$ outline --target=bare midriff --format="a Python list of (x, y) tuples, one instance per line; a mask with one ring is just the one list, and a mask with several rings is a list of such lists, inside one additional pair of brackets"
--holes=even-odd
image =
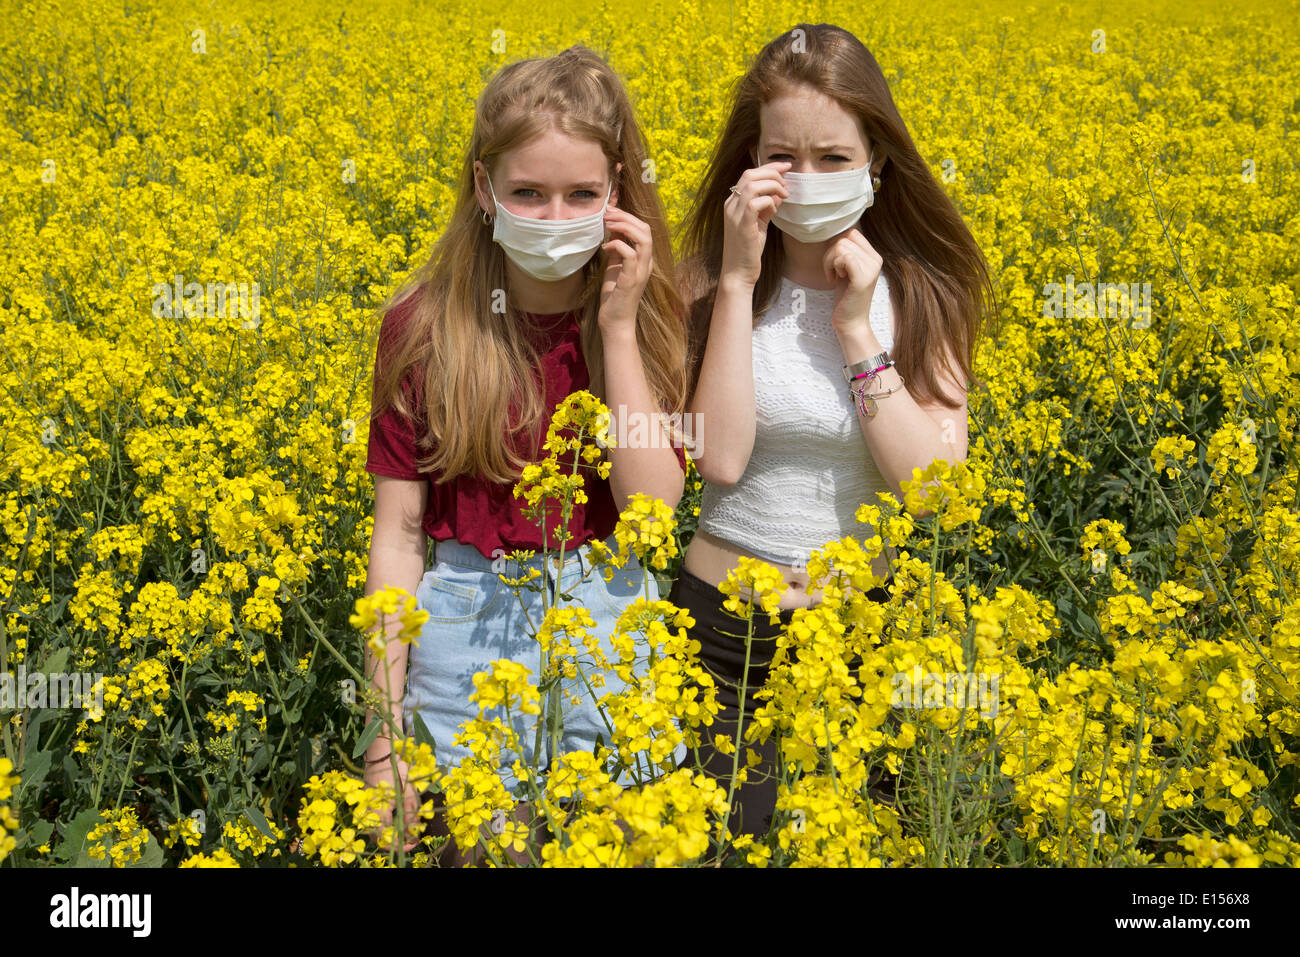
[[(736, 566), (740, 557), (761, 558), (752, 552), (702, 530), (697, 530), (687, 548), (683, 561), (683, 567), (698, 578), (715, 586), (721, 583)], [(780, 609), (809, 607), (817, 603), (821, 593), (816, 589), (809, 591), (809, 579), (806, 569), (797, 570), (791, 565), (761, 559), (779, 570), (788, 585), (779, 602)], [(890, 562), (883, 553), (872, 561), (874, 573), (881, 578), (889, 576)]]

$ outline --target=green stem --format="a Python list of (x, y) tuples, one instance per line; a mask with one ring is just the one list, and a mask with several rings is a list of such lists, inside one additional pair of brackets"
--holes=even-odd
[[(727, 799), (728, 807), (723, 817), (721, 830), (725, 833), (730, 818), (736, 785), (736, 778), (739, 768), (739, 758), (742, 745), (744, 717), (747, 703), (748, 671), (750, 664), (750, 658), (754, 627), (753, 618), (755, 612), (752, 594), (747, 607), (747, 632), (745, 640), (745, 656), (739, 691), (736, 737), (733, 743), (733, 764)], [(715, 866), (720, 867), (722, 856), (720, 847)]]

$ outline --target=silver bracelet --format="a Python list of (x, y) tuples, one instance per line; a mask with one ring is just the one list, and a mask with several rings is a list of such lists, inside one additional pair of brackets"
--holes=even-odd
[(844, 378), (850, 382), (864, 373), (871, 373), (878, 372), (893, 364), (888, 351), (886, 351), (861, 361), (843, 367)]
[(900, 385), (880, 393), (867, 393), (864, 387), (856, 387), (850, 386), (850, 393), (855, 399), (859, 413), (867, 418), (872, 418), (878, 411), (877, 399), (886, 397), (900, 390), (903, 386), (903, 378), (900, 373)]

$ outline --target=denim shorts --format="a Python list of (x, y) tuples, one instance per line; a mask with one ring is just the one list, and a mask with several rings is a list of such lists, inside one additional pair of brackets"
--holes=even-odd
[[(557, 572), (552, 563), (559, 556), (538, 554), (524, 564), (506, 556), (497, 560), (497, 568), (473, 546), (449, 539), (435, 542), (434, 567), (425, 574), (416, 592), (418, 607), (429, 613), (417, 645), (410, 646), (403, 712), (406, 733), (413, 734), (413, 712), (418, 712), (434, 739), (438, 767), (445, 772), (458, 765), (470, 750), (454, 742), (463, 722), (478, 717), (478, 704), (469, 700), (475, 672), (487, 672), (495, 659), (512, 659), (530, 668), (530, 681), (537, 686), (541, 650), (532, 633), (544, 618), (543, 593), (505, 584), (497, 576), (522, 577), (529, 566), (543, 572), (537, 580), (555, 605), (556, 583), (570, 597), (562, 600), (563, 607), (587, 607), (595, 622), (601, 649), (612, 666), (618, 659), (609, 640), (619, 616), (634, 600), (647, 594), (643, 568), (634, 555), (605, 582), (606, 569), (592, 566), (587, 543), (566, 551), (563, 569)], [(593, 751), (598, 735), (610, 746), (611, 734), (581, 676), (562, 681), (560, 698), (564, 719), (559, 752)], [(543, 733), (540, 760), (533, 761), (537, 715), (517, 715), (510, 715), (521, 746), (520, 753), (503, 748), (499, 773), (518, 798), (524, 795), (511, 767), (516, 756), (539, 770), (543, 779), (552, 759), (549, 737)], [(626, 688), (613, 670), (604, 672), (605, 686), (594, 690), (597, 697)], [(649, 648), (643, 635), (632, 635), (639, 662), (643, 663)], [(636, 781), (630, 768), (615, 778), (624, 787)], [(649, 599), (660, 598), (653, 573), (649, 578)], [(575, 639), (579, 662), (591, 661), (580, 642)], [(504, 708), (487, 709), (486, 716), (505, 718)], [(677, 746), (675, 761), (685, 759), (685, 745)], [(616, 553), (618, 545), (612, 534), (605, 542)], [(582, 704), (572, 705), (567, 695), (580, 696)]]

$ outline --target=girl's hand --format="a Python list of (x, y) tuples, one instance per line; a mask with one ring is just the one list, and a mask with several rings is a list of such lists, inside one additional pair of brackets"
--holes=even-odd
[(626, 331), (635, 334), (639, 304), (653, 267), (652, 233), (648, 225), (626, 211), (611, 206), (606, 210), (605, 222), (612, 238), (601, 247), (609, 256), (601, 288), (598, 322), (602, 332)]
[[(418, 845), (422, 823), (418, 815), (420, 802), (414, 787), (409, 781), (409, 769), (407, 763), (395, 755), (399, 781), (403, 783), (394, 788), (393, 794), (402, 794), (406, 839), (403, 844), (405, 852), (409, 853)], [(382, 781), (394, 785), (392, 758), (373, 764), (366, 763), (363, 782), (369, 787), (378, 787)], [(380, 810), (380, 826), (371, 832), (381, 850), (389, 850), (389, 844), (381, 839), (382, 828), (395, 825), (396, 813), (396, 800), (388, 806)]]
[(834, 237), (824, 255), (823, 264), (828, 280), (837, 283), (837, 296), (833, 307), (832, 322), (837, 331), (850, 331), (868, 327), (871, 303), (883, 263), (882, 258), (855, 225)]
[(761, 269), (761, 260), (771, 216), (788, 194), (782, 175), (793, 165), (787, 160), (762, 165), (745, 171), (724, 204), (724, 243), (720, 282), (725, 279), (754, 286), (758, 280)]

